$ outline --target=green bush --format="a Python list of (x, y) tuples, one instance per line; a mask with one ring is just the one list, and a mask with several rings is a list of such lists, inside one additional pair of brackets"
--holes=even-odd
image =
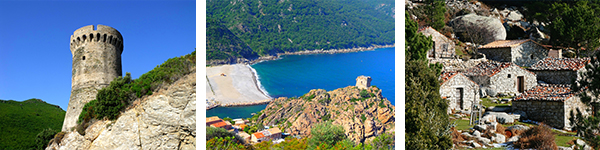
[(363, 98), (368, 98), (369, 97), (371, 93), (369, 93), (366, 89), (365, 91), (364, 89), (360, 91), (360, 96)]
[(57, 131), (50, 128), (46, 129), (44, 129), (44, 130), (37, 134), (35, 142), (35, 149), (39, 150), (40, 149), (45, 149), (47, 146), (50, 140), (54, 138), (54, 136), (57, 132)]
[(384, 133), (376, 137), (371, 141), (371, 145), (373, 149), (379, 149), (377, 150), (384, 149), (394, 149), (394, 135), (389, 133)]
[(314, 149), (323, 145), (325, 145), (325, 149), (327, 149), (331, 146), (335, 145), (336, 143), (344, 140), (347, 139), (344, 129), (340, 126), (338, 125), (334, 125), (330, 122), (328, 121), (326, 122), (320, 123), (315, 125), (311, 130), (311, 136), (308, 140), (308, 145), (309, 149)]
[(232, 140), (237, 143), (243, 143), (243, 138), (239, 137), (239, 136), (232, 132), (230, 132), (225, 129), (221, 128), (210, 127), (206, 127), (206, 138), (207, 140), (212, 139), (218, 137), (222, 138), (229, 137), (234, 137)]
[(362, 122), (364, 123), (366, 119), (365, 115), (363, 114), (361, 114), (361, 118), (360, 116)]

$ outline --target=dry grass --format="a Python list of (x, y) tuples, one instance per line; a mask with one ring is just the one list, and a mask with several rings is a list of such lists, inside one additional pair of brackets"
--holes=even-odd
[(453, 144), (458, 145), (465, 145), (460, 143), (461, 141), (465, 141), (466, 139), (466, 137), (465, 137), (453, 127), (451, 130), (452, 130), (451, 137), (452, 135), (452, 140)]
[(517, 141), (515, 143), (515, 148), (518, 148), (522, 149), (531, 148), (541, 150), (551, 150), (558, 149), (558, 148), (554, 140), (554, 136), (550, 128), (543, 124), (541, 124), (538, 126), (533, 127), (521, 134), (521, 138)]

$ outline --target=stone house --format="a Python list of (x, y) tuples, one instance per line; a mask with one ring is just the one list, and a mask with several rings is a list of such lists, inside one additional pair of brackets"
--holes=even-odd
[(255, 143), (259, 143), (263, 141), (269, 140), (273, 140), (280, 139), (282, 135), (282, 133), (280, 129), (276, 127), (275, 128), (271, 128), (254, 133), (251, 136), (251, 141)]
[(263, 141), (268, 140), (266, 136), (261, 132), (255, 132), (257, 133), (253, 133), (251, 136), (251, 142), (255, 143), (259, 143)]
[(464, 74), (476, 83), (481, 87), (485, 87), (486, 89), (490, 89), (498, 93), (515, 93), (513, 94), (521, 93), (536, 86), (537, 84), (536, 75), (533, 73), (518, 66), (513, 63), (509, 62), (502, 62), (488, 61), (480, 63), (474, 67), (466, 70)]
[(549, 50), (545, 47), (530, 39), (526, 39), (522, 40), (498, 40), (480, 47), (479, 46), (478, 52), (485, 54), (487, 59), (496, 61), (505, 62), (511, 62), (519, 66), (524, 66), (529, 67), (535, 63), (547, 57)]
[(537, 80), (539, 80), (549, 84), (572, 84), (574, 80), (578, 80), (582, 78), (581, 75), (582, 72), (585, 72), (585, 65), (590, 62), (590, 58), (553, 58), (549, 57), (545, 59), (540, 61), (539, 61), (531, 66), (529, 70), (537, 74)]
[(513, 112), (522, 114), (522, 117), (532, 120), (540, 122), (559, 129), (565, 129), (570, 130), (572, 127), (569, 120), (571, 111), (576, 112), (576, 109), (581, 110), (583, 114), (587, 116), (590, 113), (586, 111), (589, 107), (582, 103), (577, 95), (572, 92), (569, 84), (545, 84), (543, 83), (531, 89), (516, 97), (512, 103), (512, 108)]
[(454, 42), (442, 34), (431, 27), (427, 27), (420, 29), (419, 32), (428, 37), (431, 37), (434, 43), (434, 45), (433, 49), (429, 50), (427, 53), (427, 57), (432, 59), (435, 58), (435, 59), (442, 58), (454, 58), (456, 54), (455, 53), (455, 46)]
[(440, 90), (440, 96), (445, 99), (449, 101), (448, 113), (459, 110), (470, 110), (473, 103), (477, 103), (479, 100), (479, 85), (461, 73), (454, 71), (445, 71), (441, 73), (440, 79), (441, 83)]

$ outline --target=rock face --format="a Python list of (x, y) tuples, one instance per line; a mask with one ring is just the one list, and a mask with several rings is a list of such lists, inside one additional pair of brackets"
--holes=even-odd
[(136, 100), (132, 106), (124, 112), (115, 121), (107, 120), (97, 121), (87, 128), (84, 135), (80, 135), (77, 131), (68, 131), (60, 142), (51, 142), (46, 149), (49, 150), (62, 149), (66, 150), (77, 149), (195, 149), (196, 125), (195, 115), (196, 107), (196, 93), (195, 70), (194, 73), (189, 74), (170, 85), (164, 86), (153, 95)]
[(496, 18), (490, 17), (480, 16), (472, 13), (454, 18), (451, 22), (454, 32), (466, 32), (472, 34), (481, 34), (480, 37), (485, 37), (482, 44), (486, 44), (494, 41), (501, 40), (505, 40), (507, 35), (506, 30), (500, 20)]
[[(269, 103), (265, 110), (261, 111), (257, 123), (264, 125), (279, 125), (284, 131), (294, 135), (299, 135), (303, 137), (310, 135), (310, 130), (315, 124), (331, 120), (333, 125), (339, 125), (343, 127), (348, 138), (356, 143), (370, 140), (376, 136), (388, 132), (394, 133), (395, 116), (394, 111), (395, 107), (387, 99), (382, 97), (381, 90), (376, 87), (372, 86), (367, 89), (358, 89), (355, 85), (327, 92), (322, 89), (311, 90), (310, 92), (299, 98), (279, 98)], [(363, 91), (363, 96), (360, 95), (361, 91)]]

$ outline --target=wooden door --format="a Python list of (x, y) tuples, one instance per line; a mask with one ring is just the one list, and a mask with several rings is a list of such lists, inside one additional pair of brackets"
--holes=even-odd
[(456, 90), (457, 98), (458, 98), (456, 102), (457, 102), (456, 104), (459, 108), (460, 109), (462, 110), (464, 107), (463, 108), (464, 96), (464, 89), (462, 88), (457, 88)]
[(524, 77), (522, 76), (518, 76), (517, 79), (517, 85), (518, 91), (519, 93), (523, 93), (524, 91)]

